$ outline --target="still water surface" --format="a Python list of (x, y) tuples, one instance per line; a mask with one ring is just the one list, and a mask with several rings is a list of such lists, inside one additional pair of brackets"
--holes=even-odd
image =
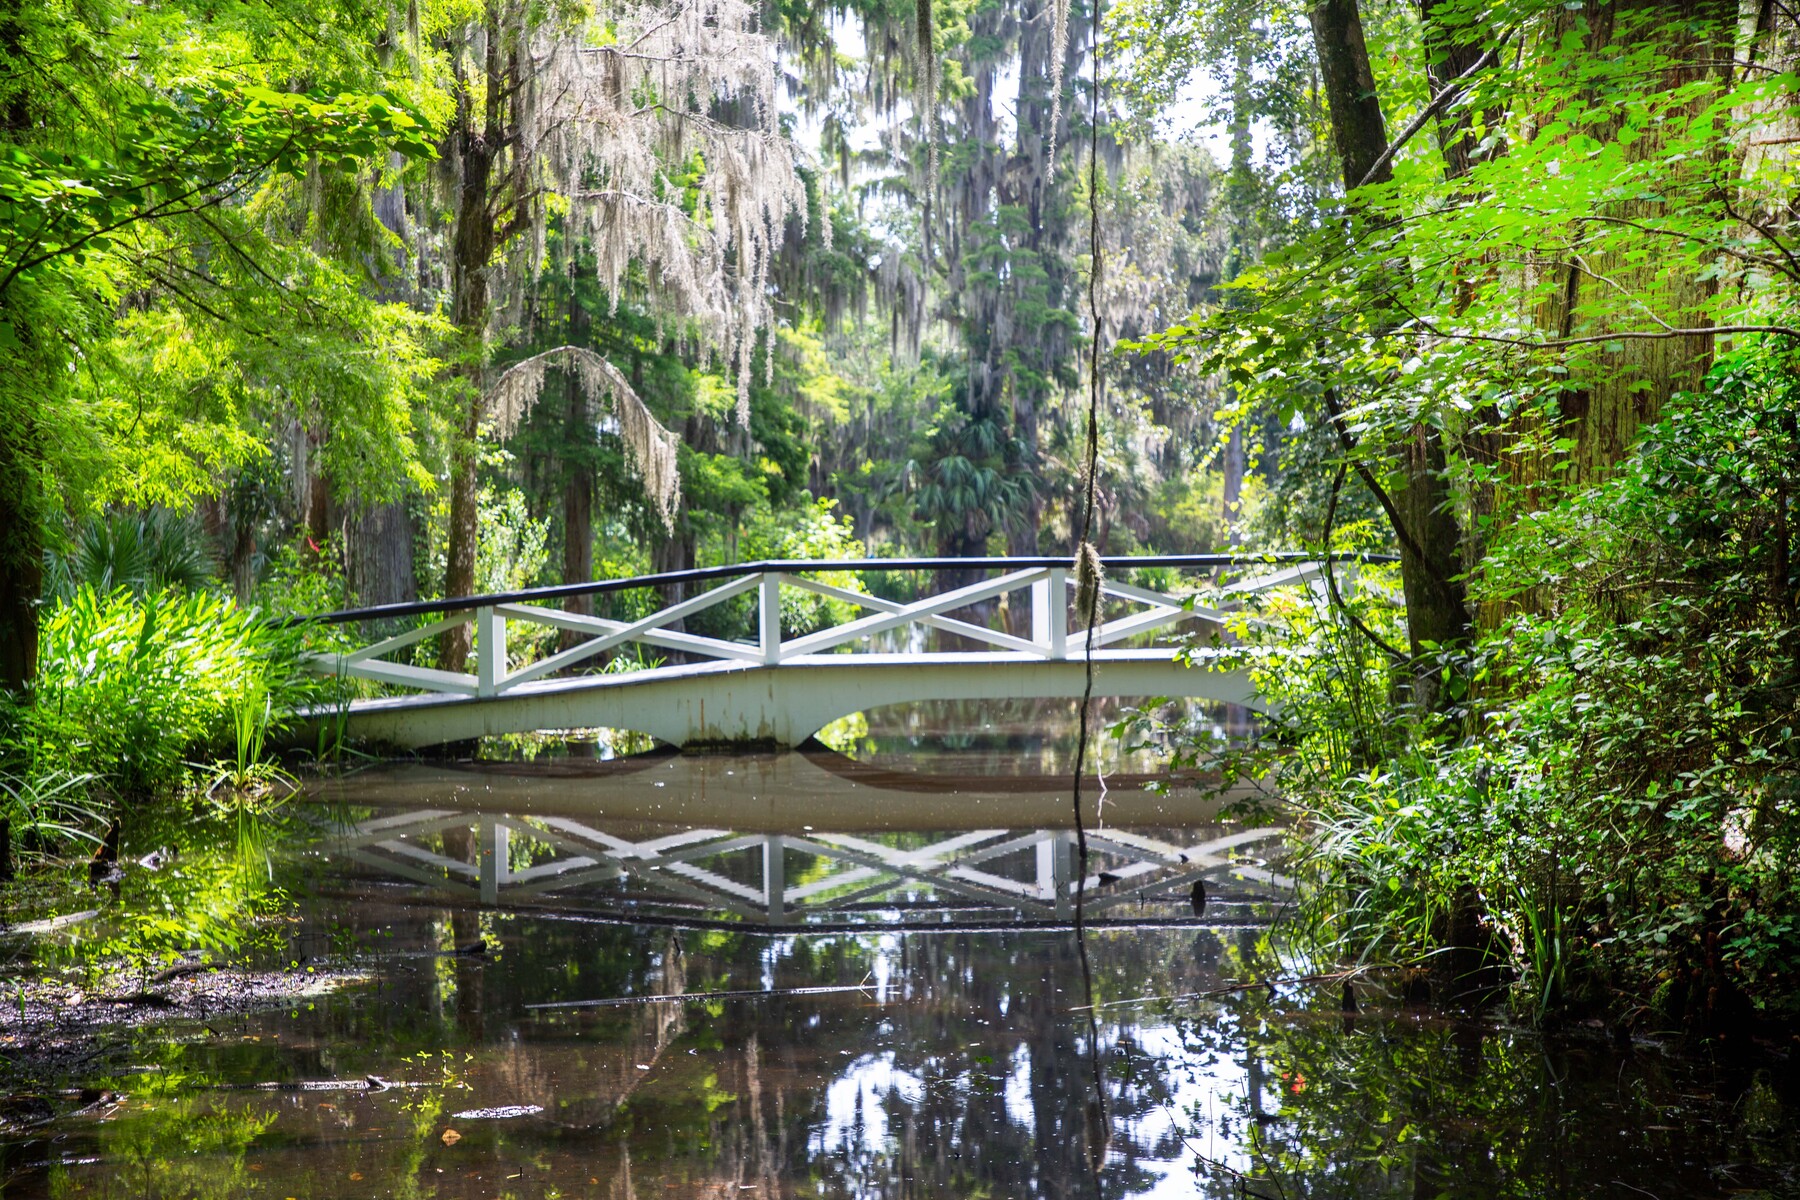
[[(71, 1082), (124, 1096), (0, 1146), (1, 1196), (186, 1197), (1455, 1197), (1799, 1195), (1793, 1079), (1784, 1057), (1765, 1049), (1723, 1060), (1681, 1056), (1649, 1042), (1619, 1050), (1596, 1032), (1543, 1040), (1490, 1015), (1450, 1015), (1363, 987), (1352, 1015), (1336, 985), (1228, 986), (1305, 968), (1281, 953), (1288, 884), (1266, 829), (1221, 821), (1217, 804), (1189, 785), (1145, 793), (1143, 761), (1109, 760), (1088, 887), (1096, 926), (1087, 934), (1107, 1119), (1090, 1120), (1094, 1049), (1069, 905), (1075, 865), (1066, 780), (1065, 711), (943, 704), (878, 714), (838, 752), (601, 760), (586, 752), (530, 762), (383, 766), (320, 788), (307, 812), (312, 836), (279, 856), (299, 913), (285, 953), (297, 966), (353, 960), (369, 975), (365, 986), (275, 1012), (120, 1033), (108, 1054)], [(1195, 876), (1208, 880), (1204, 915), (1189, 903)]]

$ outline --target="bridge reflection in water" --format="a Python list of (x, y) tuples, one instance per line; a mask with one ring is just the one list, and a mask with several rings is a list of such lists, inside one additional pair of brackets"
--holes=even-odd
[[(321, 850), (389, 880), (405, 881), (488, 907), (553, 907), (627, 919), (757, 927), (866, 927), (957, 924), (1065, 924), (1073, 918), (1078, 858), (1066, 777), (924, 775), (858, 763), (828, 750), (723, 758), (663, 755), (534, 769), (517, 764), (385, 767), (320, 786), (315, 794), (360, 815), (334, 825)], [(1279, 827), (1230, 828), (1191, 780), (1159, 796), (1143, 791), (1143, 776), (1114, 776), (1105, 792), (1091, 783), (1085, 913), (1105, 923), (1190, 923), (1192, 884), (1207, 881), (1208, 925), (1261, 923), (1291, 885), (1268, 858), (1281, 848)]]

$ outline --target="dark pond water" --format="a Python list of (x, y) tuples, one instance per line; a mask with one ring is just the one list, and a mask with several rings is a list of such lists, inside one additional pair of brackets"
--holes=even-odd
[[(1350, 1016), (1337, 985), (1221, 988), (1307, 968), (1282, 947), (1286, 881), (1267, 830), (1219, 822), (1217, 805), (1189, 786), (1147, 795), (1133, 760), (1110, 761), (1090, 877), (1093, 1026), (1068, 908), (1075, 867), (1065, 783), (1044, 773), (1067, 764), (1056, 712), (987, 706), (881, 713), (841, 742), (852, 752), (599, 760), (587, 749), (526, 762), (377, 768), (327, 787), (304, 813), (311, 832), (276, 858), (298, 912), (283, 952), (295, 964), (357, 962), (368, 983), (279, 1011), (119, 1032), (71, 1085), (122, 1096), (0, 1143), (0, 1196), (121, 1197), (1485, 1197), (1798, 1195), (1794, 1075), (1772, 1049), (1715, 1059), (1580, 1034), (1546, 1040), (1499, 1021), (1406, 1005), (1367, 984)], [(1107, 1103), (1104, 1123), (1090, 1119), (1096, 1050)], [(1209, 904), (1196, 919), (1188, 895), (1196, 873), (1208, 880)]]

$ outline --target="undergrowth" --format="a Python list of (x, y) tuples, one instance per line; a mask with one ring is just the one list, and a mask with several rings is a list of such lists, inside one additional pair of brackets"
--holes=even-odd
[(1509, 522), (1470, 581), (1472, 599), (1497, 617), (1443, 675), (1459, 700), (1447, 713), (1410, 710), (1394, 663), (1349, 617), (1392, 644), (1405, 644), (1403, 613), (1376, 588), (1355, 589), (1340, 609), (1315, 592), (1273, 597), (1236, 618), (1230, 665), (1248, 665), (1278, 708), (1255, 743), (1223, 754), (1227, 785), (1254, 781), (1302, 810), (1297, 870), (1304, 881), (1303, 923), (1318, 952), (1341, 960), (1431, 963), (1457, 945), (1498, 966), (1521, 1007), (1541, 1018), (1600, 1012), (1616, 1020), (1716, 1029), (1747, 1017), (1800, 1018), (1800, 742), (1800, 578), (1795, 569), (1790, 491), (1800, 485), (1800, 378), (1773, 355), (1751, 351), (1723, 360), (1702, 395), (1676, 396), (1622, 468), (1605, 484)]

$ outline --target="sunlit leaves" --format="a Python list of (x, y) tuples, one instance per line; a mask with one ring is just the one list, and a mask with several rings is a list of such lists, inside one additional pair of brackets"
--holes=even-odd
[(30, 150), (17, 145), (0, 152), (0, 293), (67, 254), (77, 259), (112, 248), (112, 236), (138, 222), (165, 220), (219, 205), (241, 196), (270, 171), (295, 173), (311, 164), (340, 169), (392, 151), (406, 157), (430, 157), (434, 152), (427, 130), (404, 103), (391, 97), (345, 94), (328, 97), (249, 86), (172, 99), (153, 93), (120, 106), (120, 138), (104, 159), (94, 155)]
[(1251, 400), (1281, 416), (1308, 412), (1320, 381), (1359, 394), (1376, 444), (1387, 444), (1421, 417), (1457, 430), (1524, 405), (1553, 406), (1575, 389), (1609, 388), (1609, 394), (1640, 395), (1651, 412), (1671, 387), (1665, 359), (1686, 347), (1657, 348), (1674, 330), (1726, 326), (1793, 328), (1796, 269), (1769, 221), (1786, 194), (1792, 154), (1759, 147), (1795, 119), (1794, 78), (1775, 69), (1736, 74), (1692, 65), (1726, 29), (1621, 17), (1605, 37), (1548, 7), (1516, 15), (1518, 47), (1477, 78), (1465, 107), (1482, 114), (1483, 151), (1467, 176), (1445, 181), (1430, 137), (1422, 133), (1398, 156), (1395, 182), (1358, 191), (1356, 206), (1243, 277), (1219, 307), (1198, 314), (1145, 345), (1190, 356), (1202, 369), (1226, 371)]

